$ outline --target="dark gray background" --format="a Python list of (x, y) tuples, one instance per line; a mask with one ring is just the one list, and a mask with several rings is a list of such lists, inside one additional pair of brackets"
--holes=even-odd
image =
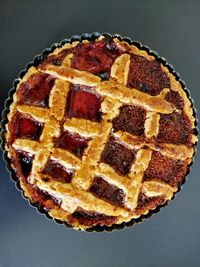
[[(87, 233), (71, 230), (57, 224), (36, 212), (21, 196), (9, 178), (4, 163), (1, 159), (0, 166), (1, 170), (0, 185), (0, 267), (60, 267), (99, 266), (170, 267), (200, 267), (200, 204), (199, 156), (198, 154), (187, 181), (182, 190), (172, 202), (158, 214), (148, 221), (128, 229), (111, 233)], [(14, 79), (24, 67), (34, 56), (53, 43), (76, 34), (98, 31), (103, 32), (118, 33), (124, 36), (128, 36), (149, 46), (167, 59), (176, 69), (187, 84), (195, 101), (196, 106), (199, 110), (200, 100), (199, 76), (200, 64), (200, 1), (173, 1), (130, 1), (96, 1), (92, 0), (82, 1), (16, 1), (0, 1), (0, 75), (1, 109)]]

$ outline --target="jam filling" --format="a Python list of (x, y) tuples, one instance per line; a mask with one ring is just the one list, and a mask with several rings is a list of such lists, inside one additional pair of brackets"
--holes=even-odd
[(47, 203), (45, 205), (44, 209), (51, 210), (49, 209), (54, 208), (55, 204), (57, 206), (61, 206), (62, 200), (51, 195), (47, 192), (43, 190), (38, 189), (40, 188), (34, 187), (39, 191), (37, 192), (43, 196), (43, 199), (45, 199)]
[(184, 101), (182, 97), (181, 97), (177, 91), (173, 91), (171, 90), (166, 94), (165, 99), (166, 100), (171, 103), (176, 107), (179, 109), (182, 109), (184, 106)]
[(17, 154), (18, 162), (20, 166), (20, 169), (22, 174), (25, 178), (29, 178), (28, 177), (30, 174), (32, 168), (32, 164), (34, 157), (35, 156), (27, 152), (23, 151), (18, 151), (16, 152)]
[(11, 137), (11, 141), (14, 141), (15, 138), (25, 138), (33, 140), (39, 140), (40, 135), (41, 135), (43, 128), (43, 123), (41, 123), (32, 118), (31, 116), (27, 114), (24, 114), (17, 112), (16, 113), (13, 117), (12, 120), (10, 127)]
[(117, 206), (119, 206), (123, 207), (124, 205), (124, 195), (123, 190), (122, 190), (115, 186), (110, 184), (100, 177), (95, 177), (93, 182), (91, 186), (89, 191), (91, 192), (96, 196)]
[(57, 66), (61, 66), (64, 59), (67, 55), (73, 52), (73, 48), (68, 48), (64, 49), (56, 55), (52, 55), (48, 56), (45, 60), (40, 63), (39, 67), (42, 68), (46, 66), (47, 64), (51, 64)]
[(74, 53), (71, 66), (74, 68), (79, 69), (77, 70), (87, 71), (93, 74), (98, 75), (104, 80), (108, 79), (110, 74), (110, 70), (112, 65), (117, 57), (122, 54), (122, 52), (120, 48), (116, 46), (116, 45), (112, 38), (104, 38), (103, 40), (97, 41), (92, 41), (88, 43), (82, 43), (75, 47), (73, 53)]
[[(25, 185), (27, 190), (31, 196), (31, 201), (36, 204), (48, 211), (56, 206), (58, 206), (61, 204), (60, 200), (39, 189), (39, 188), (31, 184), (29, 184), (28, 178), (31, 172), (34, 155), (24, 151), (18, 150), (19, 151), (15, 151), (17, 161), (13, 162), (20, 173), (18, 173), (18, 177), (20, 175), (20, 177)], [(21, 176), (22, 173), (23, 176)]]
[(21, 84), (17, 91), (18, 103), (20, 104), (24, 104), (37, 106), (42, 107), (48, 107), (49, 105), (49, 95), (52, 88), (54, 84), (55, 79), (51, 76), (47, 74), (41, 73), (37, 73), (30, 76), (27, 81)]
[(172, 186), (177, 186), (183, 179), (187, 170), (187, 164), (178, 160), (163, 156), (161, 153), (154, 151), (152, 154), (152, 156), (148, 167), (144, 173), (144, 178), (143, 176), (144, 181), (149, 180), (155, 180), (162, 181)]
[(56, 148), (60, 148), (65, 149), (69, 151), (78, 157), (81, 158), (83, 154), (84, 149), (87, 147), (87, 144), (90, 139), (88, 138), (81, 137), (80, 135), (76, 133), (72, 133), (67, 131), (62, 130), (60, 135), (58, 138), (54, 138), (54, 144)]
[(136, 208), (134, 212), (136, 213), (134, 214), (139, 214), (143, 213), (147, 210), (149, 210), (153, 209), (158, 206), (163, 204), (165, 201), (165, 199), (164, 198), (160, 196), (154, 197), (147, 197), (145, 194), (141, 193), (140, 193), (138, 197), (138, 203)]
[[(42, 174), (50, 175), (51, 176), (56, 180), (60, 182), (66, 183), (70, 183), (72, 178), (73, 172), (69, 170), (67, 170), (64, 166), (60, 164), (56, 161), (51, 159), (48, 159), (48, 160), (42, 171)], [(47, 177), (46, 179), (48, 179)]]
[(61, 200), (52, 196), (46, 192), (42, 190), (41, 191), (38, 187), (27, 184), (28, 190), (29, 188), (29, 193), (31, 193), (31, 198), (32, 202), (38, 205), (44, 209), (44, 210), (49, 211), (56, 206), (58, 206), (57, 207), (61, 205)]
[(26, 193), (27, 191), (30, 196), (31, 202), (36, 204), (48, 211), (56, 206), (60, 205), (60, 200), (56, 198), (49, 195), (48, 193), (41, 190), (37, 187), (29, 183), (29, 182), (28, 178), (31, 172), (33, 160), (34, 160), (34, 155), (30, 153), (24, 151), (18, 150), (14, 150), (15, 157), (12, 160), (12, 164), (14, 165), (17, 172), (17, 175), (23, 183), (23, 187), (27, 188), (26, 189)]
[(76, 47), (63, 50), (56, 55), (52, 55), (47, 57), (41, 64), (40, 62), (40, 68), (44, 67), (48, 64), (52, 64), (58, 66), (62, 65), (63, 60), (68, 54), (73, 53), (73, 59), (72, 57), (71, 67), (79, 70), (86, 71), (96, 75), (100, 76), (102, 80), (108, 80), (110, 75), (110, 70), (112, 65), (117, 57), (124, 52), (118, 47), (117, 47), (112, 38), (104, 38), (103, 40), (97, 41), (92, 41), (88, 43), (79, 43)]
[(140, 136), (144, 134), (144, 126), (146, 115), (146, 111), (142, 108), (137, 106), (133, 106), (125, 105), (120, 108), (120, 112), (118, 116), (117, 117), (113, 119), (113, 123), (114, 131), (119, 131), (119, 130), (127, 132), (134, 135)]
[[(103, 80), (109, 80), (111, 67), (117, 57), (124, 53), (114, 42), (112, 38), (104, 38), (103, 40), (86, 43), (80, 43), (75, 48), (65, 49), (56, 55), (49, 56), (39, 65), (51, 64), (60, 66), (67, 55), (73, 52), (71, 67), (82, 71), (86, 71), (99, 76)], [(135, 88), (143, 92), (153, 96), (157, 95), (165, 88), (170, 88), (170, 82), (168, 76), (162, 71), (160, 62), (154, 60), (150, 61), (141, 56), (135, 55), (131, 55), (131, 59), (127, 85), (130, 88)], [(99, 122), (101, 121), (101, 107), (102, 97), (95, 92), (94, 88), (83, 85), (71, 84), (69, 93), (67, 97), (65, 112), (66, 117), (72, 118), (73, 117)], [(163, 156), (161, 153), (154, 151), (148, 167), (144, 173), (144, 181), (156, 179), (165, 182), (172, 186), (176, 186), (181, 183), (187, 170), (187, 163)], [(30, 76), (27, 81), (22, 83), (17, 90), (17, 94), (18, 104), (22, 104), (48, 108), (50, 91), (54, 85), (55, 79), (50, 75), (42, 73), (37, 73)], [(156, 140), (163, 143), (186, 144), (190, 142), (191, 124), (185, 113), (174, 112), (171, 114), (160, 114), (160, 120), (159, 133)], [(37, 203), (48, 211), (56, 206), (60, 206), (61, 201), (36, 187), (28, 183), (28, 178), (31, 172), (34, 155), (20, 150), (15, 152), (16, 156), (13, 161), (16, 165), (22, 180), (26, 182), (25, 184), (33, 202)], [(101, 157), (101, 161), (109, 165), (121, 175), (128, 175), (135, 158), (135, 150), (130, 149), (124, 145), (117, 139), (111, 136), (102, 153)], [(122, 130), (131, 134), (139, 136), (144, 135), (144, 126), (146, 114), (145, 109), (135, 106), (124, 105), (120, 109), (119, 115), (112, 120), (114, 131)], [(27, 138), (33, 140), (39, 140), (43, 129), (44, 124), (37, 121), (30, 115), (16, 112), (9, 124), (9, 128), (11, 136), (9, 142), (13, 142), (15, 138)], [(94, 179), (89, 191), (96, 196), (116, 206), (124, 207), (124, 191), (107, 182), (101, 177), (96, 176)], [(91, 139), (83, 137), (76, 133), (69, 132), (62, 129), (59, 137), (54, 137), (54, 143), (55, 147), (65, 149), (69, 151), (78, 157), (81, 158), (88, 143)], [(79, 223), (87, 226), (102, 225), (112, 225), (117, 221), (117, 217), (107, 215), (78, 208), (69, 218), (70, 222), (78, 221)], [(48, 181), (52, 177), (56, 180), (65, 183), (70, 183), (73, 175), (72, 171), (67, 169), (55, 160), (49, 159), (41, 172), (44, 176), (44, 180)], [(153, 208), (165, 202), (164, 198), (160, 197), (147, 197), (144, 193), (139, 193), (138, 204), (135, 212), (140, 214), (145, 210)], [(181, 110), (184, 106), (184, 101), (177, 91), (171, 91), (166, 94), (165, 99)]]
[(191, 131), (191, 124), (188, 118), (184, 112), (180, 115), (178, 112), (174, 112), (170, 114), (161, 114), (160, 117), (159, 133), (157, 137), (158, 142), (177, 144), (186, 144), (190, 143)]
[(131, 150), (119, 142), (116, 138), (112, 137), (111, 136), (103, 151), (101, 157), (101, 161), (109, 165), (114, 169), (120, 174), (122, 175), (126, 175), (129, 173), (131, 166), (133, 163), (135, 156), (135, 151)]
[(83, 85), (71, 84), (70, 86), (70, 90), (68, 94), (66, 105), (66, 109), (65, 112), (66, 116), (71, 117), (69, 118), (74, 117), (81, 118), (93, 121), (97, 121), (97, 122), (101, 120), (101, 111), (100, 113), (102, 99), (99, 95), (92, 91), (92, 87), (85, 86)]
[(117, 219), (117, 217), (111, 216), (107, 216), (107, 215), (91, 211), (87, 211), (83, 209), (79, 208), (70, 216), (70, 220), (72, 224), (75, 218), (75, 220), (78, 220), (79, 224), (80, 224), (88, 226), (92, 226), (90, 227), (97, 225), (105, 225), (109, 226), (115, 223)]
[(127, 86), (131, 88), (135, 88), (143, 92), (154, 96), (160, 93), (163, 89), (164, 88), (169, 88), (170, 86), (170, 82), (168, 77), (167, 74), (162, 71), (161, 66), (159, 62), (155, 60), (150, 61), (145, 58), (146, 57), (135, 55), (131, 55), (130, 67), (129, 72)]

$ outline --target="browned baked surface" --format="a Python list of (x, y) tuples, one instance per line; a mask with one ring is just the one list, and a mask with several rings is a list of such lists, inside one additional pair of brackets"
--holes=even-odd
[(195, 123), (190, 102), (180, 84), (167, 68), (146, 52), (115, 38), (101, 37), (94, 41), (75, 42), (56, 49), (49, 55), (36, 67), (31, 67), (17, 86), (8, 116), (9, 121), (6, 127), (6, 146), (12, 167), (16, 173), (26, 197), (46, 210), (50, 216), (68, 223), (77, 229), (86, 229), (97, 225), (106, 226), (128, 222), (132, 219), (144, 215), (172, 198), (185, 176), (194, 152), (194, 145), (197, 139), (193, 132)]

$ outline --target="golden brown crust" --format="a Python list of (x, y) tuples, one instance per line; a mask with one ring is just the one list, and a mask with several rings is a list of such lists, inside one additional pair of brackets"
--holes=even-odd
[[(193, 146), (198, 139), (194, 134), (190, 132), (190, 144), (157, 143), (156, 138), (159, 132), (159, 122), (161, 114), (170, 114), (175, 111), (180, 113), (184, 112), (191, 122), (191, 132), (194, 127), (195, 120), (192, 113), (191, 104), (180, 84), (165, 66), (160, 66), (167, 75), (171, 84), (171, 88), (164, 88), (158, 96), (152, 96), (133, 88), (126, 88), (131, 54), (142, 56), (150, 61), (155, 59), (146, 52), (115, 38), (114, 41), (119, 48), (126, 52), (116, 58), (111, 68), (109, 81), (101, 81), (100, 77), (88, 72), (71, 68), (72, 53), (66, 56), (61, 66), (47, 65), (41, 65), (38, 69), (31, 67), (17, 86), (17, 91), (21, 84), (27, 81), (31, 75), (39, 72), (51, 75), (56, 79), (49, 97), (49, 108), (18, 104), (17, 93), (14, 94), (8, 118), (11, 122), (16, 111), (30, 115), (36, 120), (44, 124), (44, 128), (39, 141), (20, 138), (16, 138), (13, 144), (10, 144), (10, 121), (6, 126), (6, 135), (8, 158), (16, 157), (15, 150), (25, 151), (35, 155), (30, 176), (28, 182), (52, 196), (61, 200), (61, 206), (52, 205), (48, 212), (52, 217), (72, 224), (73, 228), (84, 229), (90, 227), (80, 223), (76, 217), (70, 216), (80, 208), (88, 212), (95, 212), (116, 218), (112, 221), (118, 224), (129, 221), (133, 218), (137, 218), (147, 213), (158, 205), (171, 199), (177, 189), (164, 182), (154, 180), (148, 181), (143, 181), (143, 175), (148, 166), (151, 159), (152, 151), (158, 151), (163, 155), (167, 157), (185, 161), (190, 164), (194, 151)], [(66, 99), (69, 92), (70, 83), (93, 86), (98, 94), (102, 96), (101, 111), (103, 113), (101, 123), (78, 118), (65, 118), (65, 111)], [(129, 174), (125, 176), (121, 175), (106, 163), (100, 162), (101, 154), (104, 149), (110, 134), (117, 137), (118, 141), (128, 148), (137, 151)], [(118, 131), (114, 133), (111, 122), (119, 113), (120, 107), (127, 104), (143, 107), (146, 111), (146, 118), (144, 126), (144, 136), (140, 137), (132, 135), (126, 132)], [(125, 207), (118, 207), (98, 198), (88, 191), (95, 176), (101, 176), (105, 181), (122, 189), (125, 194)], [(59, 136), (62, 126), (67, 131), (77, 133), (81, 136), (91, 138), (81, 160), (64, 149), (54, 147), (54, 138)], [(41, 172), (49, 157), (66, 167), (74, 170), (73, 180), (69, 185), (50, 179), (44, 182)], [(168, 102), (165, 97), (170, 90), (177, 91), (184, 101), (183, 111), (176, 108), (173, 103)], [(34, 201), (28, 184), (24, 179), (20, 179), (20, 184), (26, 195), (30, 200)], [(62, 50), (76, 47), (80, 42), (75, 42), (54, 50), (49, 56), (58, 55)], [(142, 194), (155, 201), (142, 207), (138, 200)], [(18, 165), (14, 164), (12, 168), (16, 169)], [(96, 42), (105, 38), (101, 36)]]

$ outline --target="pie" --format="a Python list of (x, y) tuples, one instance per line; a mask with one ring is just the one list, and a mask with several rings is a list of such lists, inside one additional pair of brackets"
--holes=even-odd
[(197, 140), (196, 133), (196, 123), (191, 102), (180, 81), (171, 69), (157, 56), (142, 47), (115, 36), (100, 35), (96, 38), (82, 39), (65, 43), (42, 55), (39, 61), (28, 68), (24, 76), (19, 80), (8, 112), (5, 137), (5, 147), (11, 166), (14, 171), (26, 198), (44, 210), (51, 217), (75, 228), (84, 230), (99, 227), (111, 227), (139, 219), (168, 202), (179, 189), (186, 176), (194, 154)]

